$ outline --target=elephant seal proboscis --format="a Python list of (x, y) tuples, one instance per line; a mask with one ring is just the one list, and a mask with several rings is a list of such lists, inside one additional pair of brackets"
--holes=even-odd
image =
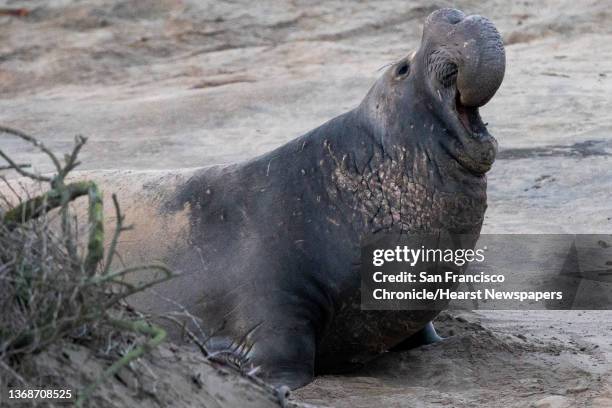
[(498, 146), (479, 116), (478, 109), (493, 97), (504, 77), (505, 57), (501, 36), (489, 19), (444, 8), (431, 14), (426, 21), (419, 51), (395, 63), (378, 79), (358, 107), (266, 154), (243, 163), (172, 172), (108, 172), (95, 175), (106, 192), (118, 192), (127, 217), (137, 228), (124, 234), (120, 247), (125, 262), (159, 259), (183, 274), (155, 288), (157, 296), (145, 293), (132, 298), (132, 304), (156, 314), (178, 309), (177, 303), (202, 320), (203, 327), (215, 334), (206, 343), (213, 350), (221, 350), (234, 341), (244, 341), (244, 358), (261, 369), (262, 375), (272, 383), (297, 388), (310, 382), (316, 372), (328, 372), (362, 361), (405, 342), (432, 342), (436, 336), (431, 323), (438, 311), (361, 311), (358, 267), (362, 237), (381, 231), (480, 233), (486, 207), (486, 174), (494, 160)]

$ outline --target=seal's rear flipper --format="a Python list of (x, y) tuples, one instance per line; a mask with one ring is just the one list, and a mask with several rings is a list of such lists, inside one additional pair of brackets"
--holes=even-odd
[(435, 343), (444, 339), (437, 334), (432, 322), (428, 322), (422, 329), (399, 344), (390, 351), (403, 351), (412, 349), (421, 346)]

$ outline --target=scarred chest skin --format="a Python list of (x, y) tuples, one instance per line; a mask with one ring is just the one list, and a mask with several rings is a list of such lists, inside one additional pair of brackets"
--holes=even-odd
[(473, 233), (480, 229), (486, 208), (486, 179), (482, 178), (478, 186), (472, 185), (469, 191), (463, 191), (460, 186), (454, 186), (454, 191), (445, 191), (439, 168), (429, 170), (427, 166), (437, 166), (437, 164), (418, 158), (419, 154), (407, 152), (406, 147), (396, 147), (391, 155), (384, 155), (376, 151), (362, 168), (349, 167), (347, 156), (340, 160), (331, 153), (337, 166), (331, 175), (331, 182), (327, 189), (331, 200), (341, 202), (346, 206), (346, 211), (352, 212), (352, 223), (363, 233), (369, 234), (383, 231), (392, 232), (438, 232), (442, 230), (457, 233)]
[[(479, 234), (486, 209), (486, 177), (465, 172), (446, 157), (415, 148), (394, 145), (385, 150), (378, 144), (365, 155), (343, 152), (337, 147), (335, 152), (333, 141), (325, 140), (323, 144), (331, 163), (326, 189), (330, 202), (336, 203), (346, 223), (352, 227), (354, 245), (377, 234), (409, 234), (451, 232), (457, 234)], [(351, 278), (347, 276), (338, 297), (340, 301), (319, 346), (317, 358), (317, 371), (322, 372), (336, 372), (352, 368), (393, 347), (406, 338), (406, 333), (414, 333), (420, 329), (423, 323), (434, 318), (439, 311), (368, 311), (360, 309), (359, 267), (355, 262), (351, 269)], [(408, 138), (419, 138), (436, 127), (430, 127), (425, 130), (412, 128)]]

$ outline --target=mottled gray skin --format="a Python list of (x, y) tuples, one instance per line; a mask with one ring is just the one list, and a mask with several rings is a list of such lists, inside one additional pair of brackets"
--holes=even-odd
[(486, 208), (486, 171), (493, 165), (497, 145), (481, 122), (476, 108), (490, 100), (502, 81), (505, 61), (500, 36), (490, 21), (478, 16), (465, 17), (460, 11), (446, 9), (433, 13), (426, 22), (421, 47), (413, 56), (402, 59), (387, 70), (356, 109), (339, 116), (274, 151), (244, 163), (198, 170), (163, 206), (163, 213), (186, 211), (189, 215), (189, 244), (164, 257), (171, 267), (183, 271), (182, 276), (160, 288), (160, 293), (180, 303), (204, 321), (204, 327), (216, 333), (207, 346), (218, 351), (241, 339), (248, 345), (242, 352), (249, 362), (262, 368), (263, 375), (274, 384), (298, 388), (310, 382), (316, 372), (330, 372), (353, 366), (395, 346), (416, 334), (419, 343), (437, 339), (430, 322), (439, 311), (360, 311), (359, 273), (360, 243), (366, 236), (384, 231), (479, 233)]

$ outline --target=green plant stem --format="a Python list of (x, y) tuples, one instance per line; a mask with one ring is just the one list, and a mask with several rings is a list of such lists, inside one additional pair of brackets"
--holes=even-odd
[(108, 378), (116, 374), (120, 369), (160, 344), (166, 338), (166, 331), (158, 326), (152, 325), (143, 320), (133, 321), (125, 321), (112, 319), (107, 322), (112, 326), (121, 330), (127, 330), (138, 333), (151, 336), (151, 339), (140, 346), (135, 348), (126, 354), (120, 359), (114, 363), (100, 376), (92, 383), (86, 387), (78, 397), (76, 403), (76, 407), (81, 407), (86, 400), (90, 397), (95, 388)]
[[(21, 224), (38, 217), (47, 212), (62, 205), (62, 190), (52, 189), (52, 190), (26, 201), (7, 211), (4, 215), (3, 219), (4, 223), (8, 225), (10, 229), (14, 229), (17, 224)], [(91, 187), (95, 187), (95, 183), (83, 181), (85, 182), (77, 182), (66, 185), (64, 188), (67, 193), (70, 200), (73, 200), (81, 196), (88, 194)]]
[(89, 203), (88, 214), (90, 226), (87, 255), (85, 259), (85, 268), (89, 277), (95, 274), (97, 265), (104, 257), (104, 238), (103, 203), (102, 194), (95, 183), (89, 182), (90, 185), (88, 189)]
[(84, 181), (59, 186), (43, 194), (23, 202), (5, 213), (3, 220), (9, 229), (13, 229), (19, 224), (24, 223), (60, 206), (64, 207), (70, 202), (83, 195), (89, 195), (89, 203), (88, 214), (90, 225), (90, 229), (85, 266), (89, 276), (93, 275), (98, 264), (104, 258), (104, 241), (103, 202), (102, 195), (95, 182)]

